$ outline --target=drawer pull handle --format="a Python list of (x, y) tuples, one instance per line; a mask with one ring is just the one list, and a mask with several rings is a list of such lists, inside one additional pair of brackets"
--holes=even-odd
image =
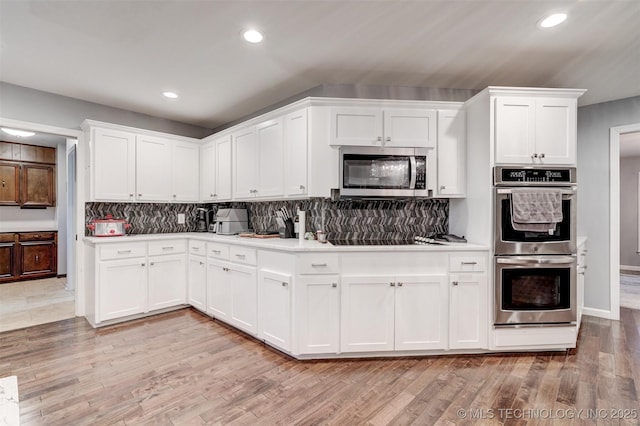
[(282, 282), (282, 286), (285, 287), (287, 286), (287, 283), (286, 282)]
[(211, 251), (215, 254), (219, 254), (222, 252), (219, 250), (213, 250)]
[(299, 188), (300, 190), (304, 190), (305, 188), (305, 186), (304, 185), (300, 185)]
[(403, 285), (403, 283), (401, 282), (399, 282), (397, 283), (398, 287), (402, 287)]
[(204, 262), (200, 261), (199, 263), (200, 265), (204, 265)]
[(457, 281), (453, 281), (452, 284), (454, 286), (458, 286), (459, 282)]
[(131, 250), (118, 250), (117, 253), (120, 254), (127, 254), (131, 253)]
[(39, 260), (39, 255), (35, 255), (35, 261), (38, 262)]
[(236, 254), (234, 255), (240, 259), (245, 259), (246, 256), (243, 254)]
[(474, 261), (463, 261), (462, 260), (461, 265), (477, 265), (478, 262)]
[(192, 247), (192, 250), (195, 251), (199, 251), (199, 247)]
[(393, 282), (391, 282), (389, 283), (391, 287), (395, 287), (396, 284)]
[(332, 288), (336, 288), (337, 287), (337, 283), (332, 283)]
[(314, 267), (327, 267), (327, 263), (312, 263), (311, 266)]
[(175, 248), (172, 246), (165, 246), (167, 247), (162, 247), (162, 250), (172, 250)]

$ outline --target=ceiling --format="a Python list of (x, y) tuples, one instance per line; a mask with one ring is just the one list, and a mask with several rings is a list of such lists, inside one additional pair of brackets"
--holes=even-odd
[[(322, 84), (349, 84), (471, 89), (479, 90), (489, 85), (581, 88), (589, 90), (578, 103), (584, 105), (640, 95), (640, 1), (467, 0), (295, 1), (246, 0), (154, 1), (62, 0), (56, 1), (0, 0), (0, 81), (210, 128), (214, 128)], [(568, 21), (553, 29), (541, 30), (535, 24), (549, 12), (568, 12)], [(247, 44), (240, 33), (251, 26), (260, 29), (266, 37), (260, 45)], [(181, 97), (175, 101), (162, 98), (161, 91), (176, 91)]]

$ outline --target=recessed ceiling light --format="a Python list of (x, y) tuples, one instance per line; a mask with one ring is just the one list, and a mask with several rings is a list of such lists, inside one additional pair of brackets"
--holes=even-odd
[(251, 29), (252, 30), (248, 30), (243, 33), (243, 37), (247, 42), (254, 43), (258, 43), (262, 41), (263, 40), (263, 36), (259, 31)]
[(550, 28), (558, 25), (565, 21), (567, 19), (567, 15), (563, 13), (556, 13), (558, 14), (553, 14), (548, 16), (544, 18), (540, 21), (539, 26), (542, 28)]
[(162, 93), (165, 97), (170, 99), (174, 99), (178, 98), (178, 94), (177, 94), (174, 92), (166, 91)]
[(3, 128), (5, 127), (1, 128), (2, 131), (13, 136), (20, 137), (29, 137), (35, 135), (35, 133), (33, 132), (14, 129), (8, 128)]

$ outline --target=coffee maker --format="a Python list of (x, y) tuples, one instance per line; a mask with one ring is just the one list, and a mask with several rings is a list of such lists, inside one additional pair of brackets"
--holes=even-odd
[(208, 210), (205, 208), (197, 208), (196, 211), (196, 231), (199, 232), (207, 232), (208, 228)]

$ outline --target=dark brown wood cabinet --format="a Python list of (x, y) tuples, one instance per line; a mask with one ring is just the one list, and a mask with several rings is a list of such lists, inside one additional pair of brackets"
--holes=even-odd
[(39, 278), (53, 277), (57, 276), (57, 232), (49, 231), (45, 232), (13, 233), (0, 233), (0, 283)]
[(0, 205), (18, 205), (22, 208), (35, 208), (54, 207), (56, 203), (56, 162), (55, 148), (51, 148), (0, 141)]

